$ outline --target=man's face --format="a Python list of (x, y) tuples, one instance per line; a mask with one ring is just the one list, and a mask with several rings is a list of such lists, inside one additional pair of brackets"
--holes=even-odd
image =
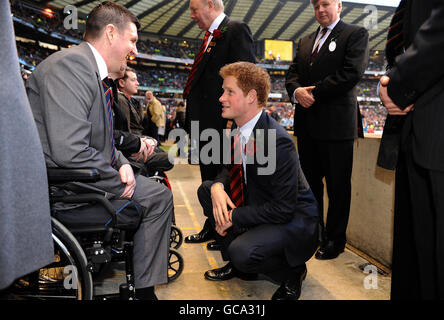
[(139, 84), (137, 80), (137, 75), (133, 72), (127, 72), (128, 77), (124, 80), (120, 80), (121, 88), (122, 91), (126, 94), (131, 96), (137, 94)]
[(222, 117), (228, 119), (233, 119), (239, 125), (243, 125), (243, 120), (247, 115), (251, 108), (248, 103), (248, 96), (244, 95), (244, 92), (238, 87), (236, 78), (232, 76), (229, 76), (224, 79), (223, 86), (224, 93), (219, 100), (222, 104)]
[(330, 25), (337, 20), (341, 11), (342, 7), (341, 3), (337, 0), (320, 0), (314, 4), (315, 17), (318, 22), (322, 27), (326, 27)]
[(127, 28), (120, 32), (115, 28), (110, 48), (111, 52), (112, 61), (108, 67), (110, 72), (117, 72), (121, 71), (125, 69), (127, 65), (127, 58), (130, 56), (137, 56), (138, 52), (136, 46), (137, 41), (138, 39), (137, 28), (134, 23), (130, 23)]
[(213, 10), (214, 9), (209, 6), (210, 3), (208, 1), (205, 5), (204, 0), (190, 0), (190, 18), (196, 22), (201, 30), (205, 30), (206, 31), (210, 28), (212, 21), (211, 14), (211, 10)]

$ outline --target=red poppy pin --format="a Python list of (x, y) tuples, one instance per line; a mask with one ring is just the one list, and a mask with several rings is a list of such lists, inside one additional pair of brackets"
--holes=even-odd
[(214, 29), (212, 35), (213, 35), (213, 39), (217, 40), (218, 39), (222, 37), (222, 31), (218, 29)]
[(245, 146), (245, 150), (244, 151), (246, 155), (250, 155), (250, 156), (255, 154), (256, 152), (257, 147), (256, 146), (256, 141), (254, 139), (250, 139)]
[(218, 40), (216, 39), (220, 39), (223, 35), (223, 33), (227, 30), (227, 26), (225, 26), (221, 29), (214, 29), (212, 33), (213, 39)]

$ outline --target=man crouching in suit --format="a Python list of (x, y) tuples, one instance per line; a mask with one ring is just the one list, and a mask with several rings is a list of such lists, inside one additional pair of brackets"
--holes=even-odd
[[(302, 172), (293, 140), (280, 125), (263, 111), (270, 89), (270, 77), (266, 71), (249, 62), (237, 62), (221, 68), (220, 73), (224, 80), (223, 85), (224, 92), (220, 99), (222, 106), (222, 117), (235, 120), (231, 131), (226, 129), (225, 139), (233, 138), (231, 158), (224, 165), (214, 181), (203, 181), (198, 191), (199, 200), (207, 217), (218, 234), (223, 259), (230, 262), (222, 268), (210, 270), (205, 273), (205, 278), (209, 280), (228, 280), (235, 276), (248, 279), (259, 273), (267, 276), (282, 284), (273, 296), (272, 300), (297, 300), (300, 295), (302, 282), (306, 274), (305, 262), (313, 255), (317, 247), (318, 223), (317, 203)], [(267, 154), (269, 161), (265, 163), (262, 155)], [(243, 141), (241, 149), (240, 146), (239, 140)], [(270, 162), (272, 169), (268, 171)]]

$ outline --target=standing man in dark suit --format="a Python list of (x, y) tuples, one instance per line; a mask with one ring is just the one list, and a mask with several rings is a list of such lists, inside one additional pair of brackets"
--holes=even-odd
[(444, 0), (428, 1), (402, 0), (393, 19), (399, 20), (389, 29), (386, 53), (390, 69), (381, 80), (380, 97), (389, 114), (405, 118), (401, 130), (400, 151), (396, 169), (394, 230), (391, 299), (444, 299), (444, 137), (443, 133), (444, 113), (444, 61), (441, 56), (444, 49)]
[[(198, 121), (199, 129), (199, 138), (201, 132), (206, 129), (216, 129), (220, 135), (227, 125), (227, 120), (221, 117), (221, 106), (218, 99), (222, 94), (222, 79), (219, 74), (220, 68), (227, 64), (239, 61), (255, 62), (253, 39), (249, 27), (243, 22), (231, 20), (223, 13), (224, 7), (222, 0), (190, 0), (191, 19), (197, 22), (200, 29), (206, 32), (202, 45), (196, 57), (182, 96), (187, 100), (186, 115), (186, 131), (191, 135), (191, 121)], [(221, 161), (217, 163), (201, 163), (200, 152), (205, 145), (205, 141), (199, 141), (199, 161), (202, 181), (214, 179), (219, 169)], [(214, 233), (210, 228), (209, 224), (205, 223), (203, 230), (197, 234), (186, 237), (185, 242), (197, 243), (206, 241), (212, 238)]]
[(314, 254), (318, 243), (318, 215), (316, 201), (300, 167), (298, 156), (292, 139), (282, 127), (264, 111), (270, 88), (270, 78), (267, 72), (254, 64), (246, 62), (239, 62), (223, 67), (220, 72), (224, 80), (223, 85), (224, 93), (220, 99), (223, 105), (222, 116), (227, 119), (233, 119), (235, 128), (227, 138), (234, 138), (231, 151), (231, 158), (213, 181), (205, 180), (198, 190), (199, 199), (206, 215), (221, 239), (223, 259), (231, 261), (222, 268), (206, 271), (205, 278), (209, 280), (227, 280), (235, 276), (244, 277), (256, 273), (266, 274), (282, 284), (271, 298), (275, 300), (298, 300), (301, 290), (301, 284), (306, 274), (305, 262)]
[[(322, 229), (322, 240), (320, 249), (316, 254), (317, 259), (334, 259), (344, 250), (346, 240), (346, 231), (349, 215), (351, 196), (351, 177), (353, 161), (353, 150), (354, 140), (357, 136), (357, 96), (355, 87), (363, 75), (368, 59), (368, 31), (364, 28), (348, 24), (339, 19), (342, 6), (340, 0), (312, 0), (316, 19), (320, 25), (317, 31), (299, 41), (296, 55), (286, 77), (286, 87), (289, 95), (296, 104), (294, 118), (294, 130), (297, 140), (302, 169), (319, 204), (320, 221)], [(323, 197), (324, 185), (322, 180), (325, 176), (329, 201), (326, 225), (323, 225)]]
[(113, 137), (113, 129), (111, 103), (112, 96), (107, 74), (121, 72), (126, 65), (126, 57), (130, 55), (137, 56), (136, 43), (138, 39), (138, 19), (127, 9), (121, 5), (110, 1), (105, 1), (95, 7), (88, 16), (84, 37), (85, 41), (76, 46), (54, 53), (39, 64), (27, 82), (27, 92), (42, 145), (47, 167), (70, 168), (96, 168), (100, 174), (101, 180), (90, 185), (121, 198), (131, 198), (143, 207), (140, 225), (134, 236), (134, 251), (133, 255), (136, 295), (140, 299), (155, 299), (154, 286), (168, 282), (168, 263), (169, 241), (173, 207), (172, 194), (168, 188), (141, 175), (136, 177), (128, 160), (116, 149)]

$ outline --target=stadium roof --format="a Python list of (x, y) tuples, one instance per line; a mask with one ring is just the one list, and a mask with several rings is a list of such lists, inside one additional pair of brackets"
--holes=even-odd
[[(318, 25), (314, 17), (314, 12), (309, 0), (224, 0), (225, 11), (231, 18), (247, 22), (256, 40), (268, 39), (296, 41), (300, 38), (314, 31)], [(203, 33), (189, 16), (189, 1), (179, 0), (118, 0), (117, 2), (125, 6), (138, 16), (142, 26), (140, 31), (161, 36), (169, 36), (194, 39), (203, 37)], [(369, 41), (370, 49), (377, 50), (383, 50), (389, 24), (395, 8), (391, 6), (375, 6), (371, 8), (365, 4), (346, 2), (342, 2), (343, 7), (341, 17), (345, 22), (366, 26), (373, 26), (372, 28), (368, 27), (370, 35)], [(40, 1), (61, 8), (69, 4), (74, 5), (78, 8), (80, 13), (88, 14), (94, 6), (101, 2), (96, 0), (58, 0), (48, 1), (42, 0)], [(373, 19), (377, 16), (377, 20)]]

